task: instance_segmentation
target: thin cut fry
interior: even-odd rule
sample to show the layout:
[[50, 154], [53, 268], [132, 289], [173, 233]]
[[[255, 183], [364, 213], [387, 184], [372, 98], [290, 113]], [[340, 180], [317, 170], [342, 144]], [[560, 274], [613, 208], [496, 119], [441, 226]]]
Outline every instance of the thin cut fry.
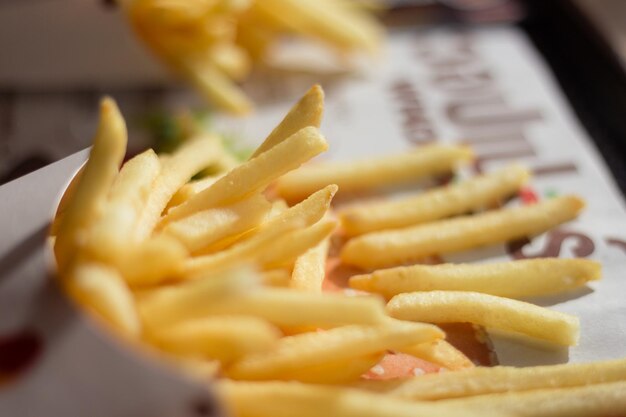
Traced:
[[59, 271], [63, 272], [76, 253], [76, 249], [85, 244], [87, 227], [101, 214], [105, 204], [106, 198], [126, 151], [127, 137], [126, 125], [115, 102], [110, 98], [104, 98], [100, 106], [100, 121], [89, 157], [73, 196], [68, 203], [58, 230], [54, 251]]
[[152, 233], [169, 201], [175, 193], [197, 173], [208, 166], [219, 157], [221, 152], [218, 140], [212, 136], [200, 136], [187, 142], [172, 155], [162, 163], [162, 169], [154, 184], [137, 226], [136, 239], [141, 240], [147, 238]]
[[216, 182], [222, 175], [221, 173], [220, 175], [210, 176], [194, 181], [192, 181], [182, 186], [172, 197], [168, 203], [168, 205], [166, 208], [166, 212], [170, 209], [183, 203], [190, 199], [193, 196], [204, 190]]
[[418, 181], [426, 177], [451, 171], [458, 164], [472, 158], [472, 153], [468, 148], [460, 146], [442, 145], [428, 145], [406, 153], [378, 158], [347, 163], [333, 162], [323, 162], [303, 167], [280, 178], [277, 182], [277, 191], [281, 196], [289, 201], [295, 201], [315, 190], [329, 184], [337, 184], [342, 191], [355, 191]]
[[183, 219], [167, 224], [162, 232], [174, 237], [184, 244], [191, 253], [196, 252], [228, 237], [240, 234], [259, 225], [271, 209], [271, 205], [262, 194], [253, 194], [252, 196], [228, 206], [220, 207], [201, 211]]
[[150, 335], [150, 340], [157, 344], [160, 348], [173, 353], [189, 357], [200, 357], [219, 360], [223, 364], [227, 364], [247, 354], [267, 351], [276, 344], [280, 336], [280, 331], [265, 321], [254, 317], [239, 316], [210, 317], [186, 322], [173, 326], [155, 330]]
[[563, 196], [527, 206], [492, 211], [472, 216], [466, 216], [424, 224], [397, 230], [375, 232], [354, 238], [345, 245], [341, 253], [341, 259], [346, 263], [365, 268], [377, 268], [395, 265], [437, 254], [455, 252], [539, 234], [576, 217], [584, 206], [584, 202], [576, 196]]
[[469, 417], [512, 416], [508, 413], [494, 413], [487, 411], [476, 412], [451, 405], [440, 405], [436, 403], [418, 402], [410, 402], [374, 393], [370, 393], [348, 388], [329, 387], [292, 382], [245, 382], [221, 381], [217, 384], [218, 395], [224, 399], [227, 407], [234, 415], [241, 416], [272, 417], [294, 417], [294, 410], [298, 410], [298, 417], [340, 416], [345, 417], [456, 417], [460, 416]]
[[437, 340], [404, 347], [399, 349], [400, 352], [406, 353], [427, 361], [441, 366], [447, 369], [456, 371], [461, 369], [472, 368], [475, 366], [470, 359], [464, 354], [449, 343], [444, 340]]
[[291, 277], [289, 284], [290, 288], [306, 291], [315, 292], [321, 292], [322, 288], [322, 284], [326, 273], [326, 261], [330, 244], [330, 239], [325, 239], [317, 245], [298, 257], [294, 265]]
[[303, 128], [309, 126], [319, 128], [323, 114], [324, 104], [324, 93], [321, 87], [316, 84], [291, 108], [289, 112], [280, 123], [257, 149], [251, 157], [253, 158], [280, 143]]
[[320, 332], [305, 333], [293, 336], [282, 338], [274, 349], [270, 351], [246, 356], [232, 366], [226, 373], [231, 377], [237, 379], [257, 380], [264, 379], [280, 379], [283, 374], [290, 374], [302, 368], [341, 360], [348, 361], [350, 358], [382, 352], [391, 349], [397, 349], [408, 345], [431, 341], [442, 338], [444, 334], [438, 327], [426, 324], [402, 322], [397, 322], [376, 326], [344, 326]]
[[392, 298], [387, 307], [387, 311], [391, 316], [399, 319], [435, 323], [468, 322], [508, 332], [514, 332], [560, 345], [571, 346], [577, 344], [579, 335], [579, 321], [575, 316], [551, 310], [524, 302], [480, 293], [447, 291], [432, 291], [400, 294]]
[[140, 321], [135, 306], [132, 294], [119, 274], [113, 269], [104, 265], [89, 263], [84, 263], [76, 266], [64, 282], [66, 288], [74, 298], [87, 309], [92, 311], [115, 329], [126, 335], [133, 336], [138, 336], [141, 330]]
[[516, 192], [527, 180], [530, 173], [524, 168], [514, 165], [490, 174], [475, 177], [459, 183], [433, 189], [426, 192], [399, 199], [369, 203], [363, 203], [349, 207], [341, 211], [340, 216], [345, 231], [351, 235], [356, 235], [380, 230], [395, 229], [445, 218], [466, 213], [470, 211], [484, 208]]
[[349, 361], [343, 360], [338, 360], [301, 368], [294, 371], [285, 373], [281, 375], [281, 379], [287, 381], [298, 381], [319, 384], [343, 384], [355, 381], [368, 371], [380, 361], [384, 355], [383, 353], [375, 353], [359, 357], [351, 357]]
[[242, 241], [223, 251], [213, 254], [193, 258], [187, 262], [185, 269], [186, 276], [190, 278], [202, 271], [207, 271], [237, 264], [244, 260], [254, 260], [263, 249], [277, 238], [284, 235], [288, 232], [313, 224], [324, 216], [337, 189], [333, 184], [315, 193], [299, 204], [277, 215], [266, 222], [261, 229], [246, 240]]
[[476, 396], [517, 391], [524, 391], [582, 386], [619, 381], [626, 381], [626, 359], [579, 364], [564, 364], [519, 368], [498, 366], [494, 367], [478, 367], [451, 373], [437, 374], [431, 374], [405, 380], [391, 386], [385, 392], [393, 396], [414, 400], [437, 400]]
[[262, 281], [264, 285], [272, 287], [288, 287], [291, 279], [290, 271], [286, 269], [272, 269], [270, 270], [264, 271], [261, 273], [262, 277]]
[[610, 383], [570, 388], [549, 389], [532, 391], [487, 395], [475, 397], [440, 401], [436, 403], [444, 406], [460, 407], [478, 412], [485, 410], [524, 417], [601, 417], [622, 415], [626, 407], [626, 381], [619, 381]]
[[488, 264], [459, 264], [415, 265], [374, 271], [370, 274], [352, 276], [349, 283], [352, 288], [378, 293], [390, 298], [398, 294], [407, 292], [441, 290], [462, 291], [471, 291], [512, 298], [519, 298], [554, 294], [574, 289], [584, 285], [589, 281], [599, 279], [601, 275], [601, 265], [597, 262], [584, 259], [543, 258]]
[[315, 127], [307, 127], [299, 131], [281, 143], [260, 155], [235, 168], [208, 188], [191, 198], [186, 202], [172, 209], [164, 219], [164, 224], [185, 217], [202, 210], [230, 203], [238, 200], [253, 192], [262, 190], [271, 182], [285, 173], [296, 168], [306, 161], [328, 148], [328, 144]]

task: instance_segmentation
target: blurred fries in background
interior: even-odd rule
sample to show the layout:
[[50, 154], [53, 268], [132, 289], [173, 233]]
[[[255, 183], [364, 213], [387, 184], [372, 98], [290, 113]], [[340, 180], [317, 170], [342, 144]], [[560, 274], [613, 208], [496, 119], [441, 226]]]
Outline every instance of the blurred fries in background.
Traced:
[[320, 0], [312, 1], [290, 0], [118, 0], [135, 32], [153, 52], [159, 58], [191, 84], [212, 103], [218, 107], [236, 114], [246, 114], [254, 105], [237, 84], [249, 75], [254, 65], [270, 67], [274, 64], [271, 57], [272, 48], [284, 37], [296, 37], [321, 42], [337, 52], [339, 62], [342, 55], [357, 52], [373, 53], [379, 49], [384, 29], [370, 14], [367, 6], [352, 0]]

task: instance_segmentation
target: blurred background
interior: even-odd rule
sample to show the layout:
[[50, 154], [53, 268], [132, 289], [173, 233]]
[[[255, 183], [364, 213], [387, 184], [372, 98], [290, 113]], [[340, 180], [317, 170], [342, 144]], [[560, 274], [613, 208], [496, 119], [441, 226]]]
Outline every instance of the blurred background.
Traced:
[[[177, 140], [176, 115], [185, 112], [245, 144], [251, 128], [237, 128], [247, 123], [245, 116], [234, 116], [221, 105], [207, 101], [187, 77], [175, 76], [163, 63], [163, 55], [153, 54], [131, 22], [123, 2], [96, 0], [1, 0], [0, 5], [0, 176], [0, 184], [9, 181], [89, 146], [94, 128], [98, 100], [104, 94], [110, 94], [118, 101], [128, 121], [131, 133], [130, 151], [135, 153], [148, 146], [156, 146], [165, 150]], [[518, 32], [528, 39], [536, 56], [546, 63], [560, 91], [545, 94], [563, 94], [582, 125], [601, 154], [622, 192], [626, 191], [626, 78], [626, 2], [618, 0], [564, 0], [542, 1], [486, 0], [406, 0], [368, 2], [362, 7], [384, 26], [387, 36], [380, 41], [381, 50], [367, 56], [356, 56], [331, 52], [324, 48], [281, 40], [280, 47], [273, 50], [281, 64], [280, 68], [258, 65], [245, 77], [234, 77], [256, 109], [251, 117], [268, 119], [252, 126], [273, 126], [278, 120], [272, 115], [279, 114], [314, 82], [321, 82], [329, 97], [329, 109], [339, 116], [356, 104], [342, 88], [358, 78], [362, 89], [367, 89], [368, 76], [381, 80], [393, 68], [395, 74], [406, 72], [408, 79], [414, 69], [395, 59], [392, 43], [397, 34], [410, 30], [426, 38], [429, 32], [450, 28], [458, 33], [469, 29], [484, 39]], [[437, 106], [425, 96], [413, 107]], [[502, 73], [497, 75], [506, 82], [506, 54], [502, 53]], [[500, 45], [506, 52], [508, 39], [505, 35]], [[497, 53], [490, 64], [499, 68]], [[253, 140], [261, 140], [267, 132], [263, 130]], [[402, 85], [396, 83], [393, 91], [404, 91]], [[535, 65], [534, 57], [528, 55], [529, 65]], [[516, 79], [517, 87], [523, 87], [524, 80]]]

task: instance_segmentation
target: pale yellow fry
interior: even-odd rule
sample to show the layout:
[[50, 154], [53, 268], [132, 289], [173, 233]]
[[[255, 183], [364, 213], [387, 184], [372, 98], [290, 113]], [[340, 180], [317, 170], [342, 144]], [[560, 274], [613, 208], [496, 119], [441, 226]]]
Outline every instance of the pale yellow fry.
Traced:
[[249, 99], [241, 89], [221, 71], [213, 65], [203, 60], [197, 60], [187, 57], [179, 57], [176, 61], [177, 65], [180, 70], [191, 82], [196, 88], [202, 94], [211, 102], [216, 104], [220, 107], [235, 114], [243, 115], [248, 113], [252, 110], [253, 106]]
[[427, 324], [392, 321], [386, 324], [375, 326], [356, 325], [339, 327], [324, 331], [299, 334], [282, 338], [272, 351], [249, 355], [234, 363], [232, 367], [227, 370], [227, 375], [236, 379], [260, 380], [265, 379], [280, 379], [283, 374], [288, 374], [303, 368], [341, 360], [348, 361], [352, 358], [381, 352], [392, 349], [397, 349], [408, 345], [431, 341], [444, 337], [443, 333], [438, 327]]
[[264, 285], [272, 287], [288, 287], [291, 279], [290, 271], [286, 269], [272, 269], [270, 270], [264, 271], [261, 273], [262, 277], [262, 281]]
[[391, 266], [433, 255], [460, 251], [540, 234], [560, 224], [576, 218], [584, 206], [584, 202], [576, 196], [563, 196], [527, 206], [497, 210], [471, 216], [466, 216], [395, 230], [369, 233], [350, 240], [342, 249], [341, 258], [345, 263], [367, 268], [377, 268]]
[[337, 360], [305, 367], [281, 375], [280, 379], [287, 381], [299, 381], [308, 383], [323, 384], [343, 384], [355, 381], [377, 364], [385, 354], [381, 352], [358, 357], [351, 357], [349, 361], [343, 360]]
[[515, 414], [484, 411], [476, 412], [449, 405], [441, 405], [425, 402], [411, 402], [379, 394], [360, 391], [355, 389], [306, 384], [295, 382], [237, 382], [222, 380], [216, 384], [218, 394], [230, 412], [239, 417], [293, 417], [296, 409], [298, 417], [391, 417], [470, 417], [511, 416]]
[[189, 319], [205, 317], [210, 314], [213, 304], [240, 293], [254, 289], [259, 284], [259, 277], [252, 269], [244, 267], [207, 274], [195, 280], [172, 286], [144, 291], [138, 298], [137, 306], [142, 320], [150, 329], [154, 329], [183, 321]]
[[405, 380], [391, 386], [383, 391], [392, 396], [414, 400], [437, 400], [476, 396], [499, 393], [582, 386], [618, 381], [626, 381], [626, 359], [615, 360], [578, 364], [567, 364], [540, 366], [519, 368], [499, 366], [495, 367], [479, 367], [441, 374], [429, 374]]
[[256, 3], [259, 11], [263, 13], [264, 17], [270, 19], [288, 30], [311, 37], [320, 39], [338, 48], [349, 50], [362, 49], [372, 52], [377, 50], [382, 37], [383, 31], [379, 25], [371, 18], [358, 10], [342, 8], [334, 2], [302, 2], [298, 0], [264, 0]]
[[336, 220], [321, 220], [315, 224], [306, 228], [289, 232], [264, 246], [261, 252], [256, 255], [256, 262], [264, 267], [269, 268], [291, 265], [302, 255], [310, 249], [315, 247], [324, 241], [327, 241], [329, 237], [337, 227], [338, 224]]
[[299, 256], [295, 262], [289, 284], [290, 288], [306, 291], [315, 292], [321, 292], [326, 272], [326, 262], [331, 241], [327, 238], [303, 254]]
[[340, 216], [344, 230], [351, 235], [356, 235], [379, 230], [394, 229], [441, 219], [456, 215], [464, 214], [470, 211], [485, 208], [494, 203], [515, 193], [527, 181], [529, 174], [527, 169], [517, 166], [511, 166], [493, 173], [475, 177], [459, 183], [433, 189], [426, 192], [397, 199], [378, 202], [356, 204], [341, 211]]
[[619, 381], [610, 383], [570, 388], [552, 389], [487, 395], [475, 397], [440, 401], [436, 403], [445, 406], [461, 407], [478, 412], [485, 410], [498, 413], [506, 413], [523, 417], [595, 417], [618, 416], [622, 415], [626, 409], [626, 381]]
[[280, 143], [303, 128], [309, 126], [320, 128], [324, 107], [324, 93], [321, 87], [316, 84], [293, 106], [281, 122], [270, 134], [254, 153], [251, 158], [255, 157]]
[[259, 225], [265, 218], [273, 205], [260, 193], [230, 205], [201, 211], [177, 221], [171, 222], [164, 227], [163, 233], [174, 237], [184, 244], [187, 249], [193, 253], [231, 236], [240, 234]]
[[82, 177], [85, 166], [84, 164], [76, 173], [69, 183], [62, 196], [56, 209], [55, 216], [51, 225], [50, 230], [50, 236], [56, 236], [58, 232], [59, 227], [63, 220], [62, 219], [69, 203], [73, 198], [76, 189]]
[[427, 342], [409, 346], [398, 349], [399, 351], [441, 366], [447, 369], [456, 371], [462, 369], [473, 368], [474, 364], [468, 357], [445, 340], [436, 340], [438, 341]]
[[224, 42], [220, 42], [211, 46], [207, 52], [208, 58], [216, 68], [234, 80], [241, 80], [247, 76], [251, 69], [251, 64], [249, 55], [239, 46], [235, 44]]
[[152, 150], [148, 150], [126, 162], [120, 171], [111, 188], [104, 212], [92, 227], [89, 234], [88, 251], [96, 257], [106, 262], [112, 262], [117, 258], [125, 255], [130, 251], [133, 244], [137, 223], [150, 193], [155, 179], [158, 175], [160, 170], [160, 163], [157, 155]]
[[142, 240], [151, 235], [170, 199], [191, 177], [214, 162], [219, 156], [221, 151], [218, 139], [212, 136], [204, 135], [187, 141], [172, 155], [163, 161], [161, 171], [154, 183], [153, 188], [148, 197], [146, 205], [140, 217], [136, 233], [136, 240]]
[[196, 257], [187, 261], [185, 269], [186, 277], [191, 278], [199, 272], [218, 269], [237, 264], [244, 260], [253, 260], [258, 259], [259, 254], [276, 239], [291, 231], [308, 226], [320, 220], [328, 210], [331, 201], [337, 190], [336, 185], [330, 185], [318, 191], [302, 202], [290, 208], [270, 219], [255, 233], [248, 239], [239, 242], [223, 251], [208, 255]]
[[54, 250], [59, 270], [64, 271], [70, 261], [76, 254], [79, 247], [83, 246], [86, 240], [87, 228], [101, 215], [105, 205], [107, 195], [118, 171], [126, 151], [127, 137], [126, 125], [115, 102], [110, 98], [105, 98], [101, 101], [100, 110], [100, 122], [93, 143], [89, 158], [83, 170], [80, 180], [76, 186], [73, 197], [67, 204], [62, 221], [59, 226]]
[[133, 287], [151, 286], [163, 283], [179, 274], [183, 269], [184, 263], [188, 256], [188, 252], [180, 242], [173, 238], [161, 235], [147, 239], [130, 247], [123, 253], [113, 259], [112, 262], [122, 274], [126, 282]]
[[168, 203], [166, 210], [166, 212], [172, 208], [181, 204], [185, 202], [195, 195], [207, 188], [218, 180], [223, 175], [219, 175], [206, 177], [199, 180], [189, 182], [181, 187], [172, 197]]
[[307, 127], [299, 131], [281, 143], [260, 155], [235, 168], [208, 188], [194, 196], [184, 203], [172, 209], [163, 220], [167, 223], [185, 217], [202, 210], [236, 201], [256, 191], [262, 190], [274, 180], [285, 173], [298, 167], [304, 162], [327, 149], [328, 145], [326, 141], [314, 127]]
[[579, 335], [579, 320], [574, 316], [520, 301], [485, 294], [470, 292], [442, 291], [432, 291], [400, 294], [392, 298], [387, 306], [387, 310], [390, 315], [399, 319], [435, 323], [468, 322], [499, 330], [517, 333], [560, 345], [571, 346], [577, 344]]
[[285, 175], [277, 181], [277, 191], [281, 196], [290, 201], [298, 200], [309, 193], [328, 184], [337, 184], [342, 191], [356, 191], [419, 181], [426, 177], [451, 171], [459, 163], [471, 159], [472, 153], [468, 148], [460, 146], [442, 145], [429, 145], [401, 154], [351, 162], [323, 162], [306, 166]]
[[357, 275], [350, 278], [349, 284], [351, 288], [378, 293], [390, 298], [400, 293], [421, 291], [444, 290], [478, 292], [512, 298], [549, 295], [574, 289], [584, 285], [589, 281], [600, 279], [602, 266], [596, 261], [581, 259], [543, 258], [488, 264], [458, 264], [416, 265], [379, 270], [369, 274]]
[[240, 292], [245, 286], [230, 284], [230, 293], [236, 295], [216, 297], [201, 295], [205, 293], [214, 294], [228, 292], [223, 289], [224, 284], [217, 284], [218, 290], [206, 288], [210, 285], [206, 284], [199, 291], [186, 290], [176, 293], [175, 289], [170, 289], [171, 293], [156, 298], [140, 300], [139, 309], [145, 322], [152, 327], [177, 323], [184, 320], [215, 315], [250, 315], [260, 317], [280, 326], [302, 326], [306, 325], [323, 326], [337, 326], [347, 324], [372, 324], [381, 323], [386, 318], [381, 300], [373, 297], [349, 297], [338, 294], [317, 294], [300, 292], [279, 288], [264, 288], [239, 294], [231, 288], [235, 286]]
[[132, 294], [120, 275], [115, 269], [104, 265], [92, 263], [82, 263], [75, 266], [64, 281], [67, 290], [82, 306], [93, 312], [116, 330], [126, 335], [133, 336], [138, 336], [141, 330], [140, 320], [135, 307], [135, 303]]
[[222, 316], [220, 317], [210, 317], [184, 322], [174, 326], [156, 329], [149, 335], [149, 340], [160, 348], [175, 354], [193, 357], [199, 357], [218, 360], [223, 364], [227, 364], [245, 355], [260, 352], [264, 352], [275, 346], [282, 333], [278, 329], [265, 321], [254, 317], [238, 316]]

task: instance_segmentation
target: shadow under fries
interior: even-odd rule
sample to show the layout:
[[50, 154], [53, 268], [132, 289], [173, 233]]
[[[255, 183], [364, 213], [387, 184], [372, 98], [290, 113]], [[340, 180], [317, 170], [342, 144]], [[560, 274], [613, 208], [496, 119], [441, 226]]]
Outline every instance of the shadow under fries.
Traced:
[[515, 334], [502, 332], [495, 330], [489, 330], [491, 340], [498, 352], [498, 357], [500, 365], [509, 366], [516, 366], [520, 367], [559, 364], [567, 363], [569, 360], [569, 348], [546, 343]]
[[583, 297], [594, 292], [594, 289], [588, 286], [583, 286], [563, 293], [540, 297], [534, 297], [525, 299], [523, 300], [539, 306], [544, 307], [548, 307], [552, 306]]

